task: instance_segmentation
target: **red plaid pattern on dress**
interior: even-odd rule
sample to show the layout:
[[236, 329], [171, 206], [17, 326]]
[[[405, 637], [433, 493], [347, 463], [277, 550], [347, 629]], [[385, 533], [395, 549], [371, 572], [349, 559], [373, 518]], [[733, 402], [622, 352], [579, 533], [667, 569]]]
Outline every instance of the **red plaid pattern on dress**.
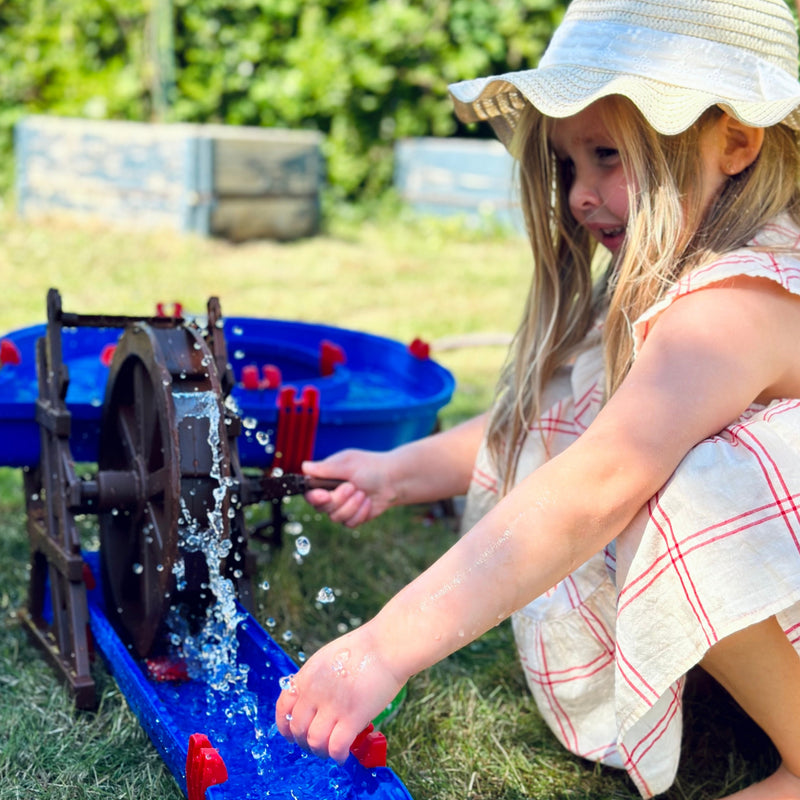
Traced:
[[[682, 693], [686, 674], [718, 639], [775, 614], [794, 645], [800, 650], [800, 400], [789, 398], [750, 408], [733, 424], [693, 448], [640, 516], [641, 540], [620, 591], [615, 585], [615, 542], [511, 618], [526, 681], [546, 722], [565, 747], [583, 757], [626, 769], [644, 798], [664, 791], [672, 784], [678, 765], [682, 727]], [[519, 462], [517, 481], [566, 447], [586, 429], [603, 405], [603, 367], [598, 330], [571, 368], [560, 371], [547, 389], [547, 410], [528, 433]], [[787, 217], [779, 217], [753, 240], [755, 247], [742, 248], [684, 277], [633, 325], [637, 351], [664, 309], [681, 296], [740, 275], [767, 278], [800, 296], [800, 256], [790, 251], [800, 246], [800, 232]], [[501, 480], [483, 447], [477, 460], [462, 525], [465, 531], [496, 503]]]

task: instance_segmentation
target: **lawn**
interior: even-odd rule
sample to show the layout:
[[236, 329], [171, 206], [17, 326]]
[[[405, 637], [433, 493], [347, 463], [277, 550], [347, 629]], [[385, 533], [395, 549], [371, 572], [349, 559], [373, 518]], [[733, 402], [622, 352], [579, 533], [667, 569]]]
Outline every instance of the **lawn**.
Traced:
[[[126, 233], [54, 222], [34, 226], [20, 221], [7, 210], [0, 212], [0, 279], [7, 288], [0, 323], [1, 332], [44, 321], [47, 288], [60, 289], [65, 310], [86, 313], [152, 314], [156, 302], [181, 302], [187, 310], [202, 310], [209, 295], [217, 295], [227, 315], [274, 317], [334, 324], [409, 341], [419, 336], [433, 345], [433, 356], [455, 373], [459, 388], [440, 420], [445, 427], [487, 407], [505, 348], [487, 343], [512, 333], [522, 306], [529, 268], [525, 243], [517, 237], [473, 232], [455, 224], [400, 218], [360, 224], [339, 220], [327, 234], [294, 243], [259, 242], [239, 245], [165, 233]], [[399, 714], [386, 725], [390, 763], [416, 800], [509, 800], [557, 798], [636, 798], [637, 794], [624, 776], [565, 754], [539, 718], [516, 660], [509, 625], [505, 624], [413, 680]], [[0, 483], [0, 799], [181, 798], [181, 794], [99, 661], [94, 668], [101, 701], [97, 712], [76, 712], [68, 695], [20, 628], [14, 612], [26, 601], [27, 549], [20, 471], [1, 468]], [[263, 623], [272, 618], [275, 632], [292, 631], [289, 654], [310, 653], [323, 642], [375, 613], [382, 603], [455, 540], [451, 522], [426, 507], [398, 509], [352, 532], [314, 515], [300, 498], [287, 506], [291, 519], [302, 524], [313, 549], [300, 565], [289, 548], [253, 543], [259, 565], [258, 583], [267, 579], [271, 587], [256, 594], [257, 615]], [[732, 707], [703, 684], [678, 781], [668, 798], [713, 798], [761, 771], [772, 756]], [[312, 600], [322, 584], [337, 589], [337, 601], [321, 607]], [[261, 511], [249, 510], [254, 522]]]

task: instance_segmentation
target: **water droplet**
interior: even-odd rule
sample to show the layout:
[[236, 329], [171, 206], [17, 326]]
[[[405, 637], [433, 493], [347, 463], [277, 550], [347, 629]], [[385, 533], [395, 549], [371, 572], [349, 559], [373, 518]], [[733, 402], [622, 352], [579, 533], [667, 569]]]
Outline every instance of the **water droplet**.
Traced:
[[234, 335], [241, 336], [243, 333], [243, 329], [239, 326], [237, 325], [232, 327], [232, 334]]
[[270, 617], [265, 621], [266, 626], [270, 629], [274, 629], [276, 625], [276, 622], [274, 618]]
[[324, 604], [329, 604], [335, 602], [335, 596], [333, 590], [329, 587], [322, 587], [319, 591], [316, 597], [317, 602]]
[[296, 539], [295, 545], [297, 553], [301, 556], [307, 556], [311, 548], [311, 544], [307, 537], [301, 536]]
[[144, 569], [143, 565], [139, 563], [134, 563], [132, 567], [134, 573], [138, 575], [140, 575], [143, 573]]
[[260, 587], [262, 590], [267, 591], [270, 589], [270, 584], [268, 580], [265, 580], [261, 582]]
[[256, 439], [259, 444], [263, 446], [267, 445], [270, 441], [269, 433], [265, 431], [258, 431], [256, 434]]
[[255, 429], [258, 425], [258, 419], [251, 417], [244, 417], [242, 420], [242, 424], [245, 429], [250, 430]]
[[245, 357], [245, 353], [242, 349], [238, 349], [234, 351], [233, 355], [235, 359], [240, 360], [244, 359]]
[[288, 643], [292, 640], [293, 636], [293, 634], [291, 630], [287, 630], [283, 632], [282, 637], [283, 641]]

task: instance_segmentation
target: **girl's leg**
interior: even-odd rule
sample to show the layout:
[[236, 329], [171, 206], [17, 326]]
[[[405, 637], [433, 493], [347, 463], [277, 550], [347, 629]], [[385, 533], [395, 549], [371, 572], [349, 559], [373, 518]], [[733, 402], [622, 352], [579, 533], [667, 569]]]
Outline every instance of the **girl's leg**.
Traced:
[[767, 734], [780, 754], [782, 763], [778, 771], [765, 780], [731, 796], [737, 800], [789, 800], [800, 799], [800, 658], [775, 618], [771, 618], [744, 629], [721, 640], [709, 650], [701, 664], [732, 696], [743, 709]]

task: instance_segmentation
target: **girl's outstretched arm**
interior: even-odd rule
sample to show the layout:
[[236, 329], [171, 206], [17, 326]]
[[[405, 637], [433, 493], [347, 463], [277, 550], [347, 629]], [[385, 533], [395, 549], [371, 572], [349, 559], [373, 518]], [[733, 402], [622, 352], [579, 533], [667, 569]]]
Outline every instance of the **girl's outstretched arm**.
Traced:
[[333, 490], [316, 489], [306, 493], [306, 499], [317, 509], [329, 514], [332, 520], [354, 527], [377, 516], [391, 506], [427, 502], [444, 499], [466, 492], [488, 415], [483, 414], [450, 429], [407, 444], [385, 453], [349, 449], [339, 452], [320, 462], [304, 462], [303, 473], [317, 477], [342, 479], [346, 482]]
[[795, 352], [800, 333], [800, 301], [766, 281], [742, 280], [726, 288], [701, 291], [677, 301], [659, 319], [625, 381], [585, 433], [573, 445], [520, 482], [496, 507], [416, 580], [401, 591], [368, 623], [321, 649], [304, 665], [277, 703], [277, 723], [282, 734], [318, 754], [344, 761], [353, 738], [390, 700], [405, 680], [471, 641], [565, 577], [622, 531], [642, 505], [663, 485], [690, 448], [736, 419], [750, 403], [780, 397], [800, 397], [800, 375]]

